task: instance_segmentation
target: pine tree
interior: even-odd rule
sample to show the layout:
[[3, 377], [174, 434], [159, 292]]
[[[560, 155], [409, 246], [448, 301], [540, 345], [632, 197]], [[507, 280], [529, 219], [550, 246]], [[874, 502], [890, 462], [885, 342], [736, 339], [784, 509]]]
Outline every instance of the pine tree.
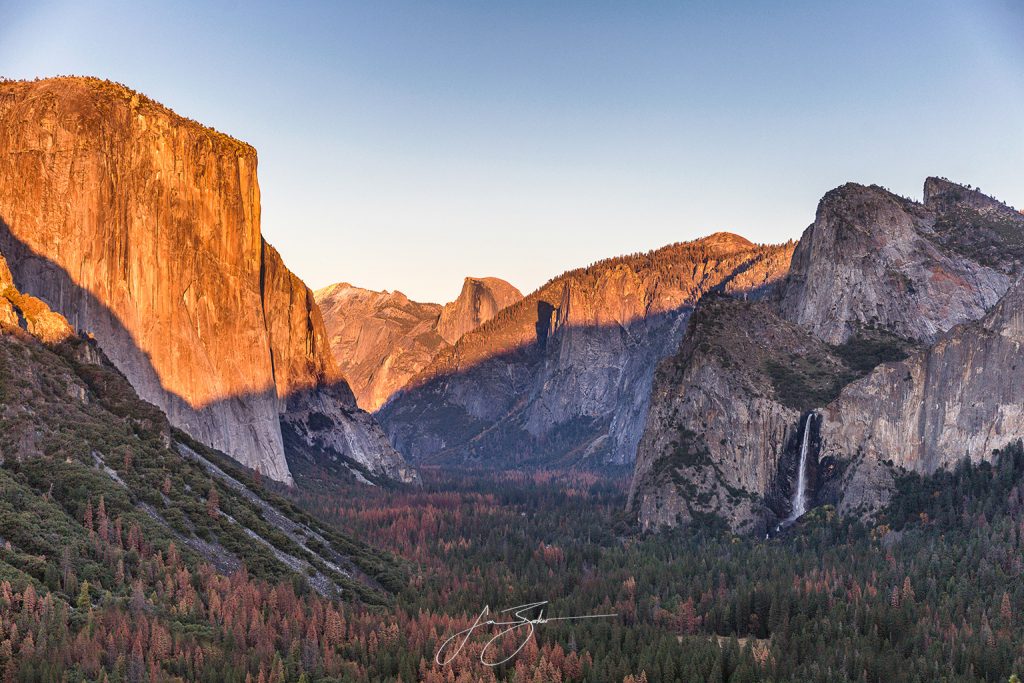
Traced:
[[91, 597], [89, 592], [90, 586], [88, 581], [84, 580], [81, 584], [81, 588], [76, 601], [76, 606], [79, 611], [84, 613], [90, 611], [92, 607]]
[[206, 506], [206, 510], [207, 514], [210, 518], [215, 519], [219, 516], [219, 494], [215, 486], [211, 486], [207, 497]]

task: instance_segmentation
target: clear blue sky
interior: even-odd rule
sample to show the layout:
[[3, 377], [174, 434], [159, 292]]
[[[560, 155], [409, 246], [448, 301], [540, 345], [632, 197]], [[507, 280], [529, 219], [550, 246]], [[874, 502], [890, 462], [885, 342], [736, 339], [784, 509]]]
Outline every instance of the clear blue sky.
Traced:
[[847, 180], [879, 184], [917, 198], [925, 175], [936, 174], [976, 185], [1017, 206], [1024, 204], [1024, 4], [1020, 0], [808, 2], [415, 2], [315, 3], [0, 0], [0, 75], [26, 77], [72, 73], [96, 75], [123, 82], [190, 116], [251, 143], [259, 150], [264, 233], [298, 274], [314, 288], [341, 280], [376, 289], [399, 289], [420, 300], [447, 301], [455, 296], [465, 275], [504, 277], [527, 292], [567, 268], [724, 229], [764, 242], [796, 237], [811, 220], [819, 196]]

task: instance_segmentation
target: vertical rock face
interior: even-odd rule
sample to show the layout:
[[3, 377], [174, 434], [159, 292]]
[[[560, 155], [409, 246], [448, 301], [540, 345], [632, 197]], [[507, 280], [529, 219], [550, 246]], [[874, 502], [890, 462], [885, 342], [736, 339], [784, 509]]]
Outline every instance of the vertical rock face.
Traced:
[[[821, 437], [823, 454], [839, 458], [856, 457], [853, 477], [861, 480], [888, 461], [904, 469], [925, 473], [953, 466], [964, 458], [976, 462], [990, 458], [993, 451], [1024, 437], [1024, 385], [1018, 380], [1024, 367], [1024, 281], [1019, 280], [981, 320], [956, 326], [933, 345], [899, 362], [881, 365], [869, 376], [846, 387], [837, 399], [825, 407]], [[842, 499], [844, 509], [854, 509], [864, 502], [856, 495], [846, 494]]]
[[45, 300], [78, 328], [94, 335], [115, 365], [130, 379], [141, 397], [164, 410], [173, 424], [276, 480], [290, 481], [279, 417], [286, 396], [296, 389], [307, 389], [333, 377], [307, 290], [266, 249], [260, 233], [260, 210], [255, 151], [247, 145], [181, 117], [145, 97], [116, 84], [87, 78], [62, 78], [36, 82], [4, 82], [0, 90], [0, 243], [19, 287]]
[[264, 315], [268, 332], [286, 453], [293, 464], [298, 457], [311, 464], [332, 467], [345, 467], [345, 463], [354, 465], [360, 477], [364, 474], [410, 483], [418, 480], [417, 475], [392, 448], [385, 434], [371, 417], [357, 407], [354, 395], [334, 360], [324, 322], [313, 292], [297, 277], [287, 269], [277, 251], [264, 241], [262, 259], [261, 282]]
[[935, 189], [940, 181], [929, 179], [924, 206], [877, 188], [848, 184], [827, 193], [820, 203], [814, 224], [805, 231], [795, 252], [791, 272], [781, 291], [780, 311], [785, 318], [806, 327], [828, 343], [842, 343], [864, 326], [879, 326], [905, 338], [931, 342], [955, 324], [980, 317], [1008, 289], [1015, 266], [1007, 260], [985, 258], [979, 236], [964, 233], [977, 231], [984, 217], [968, 204], [959, 204], [948, 191], [940, 203]]
[[[263, 314], [268, 335], [277, 396], [280, 403], [279, 412], [284, 412], [288, 398], [296, 393], [343, 382], [329, 349], [324, 324], [313, 294], [300, 279], [288, 270], [276, 249], [263, 241], [261, 245], [261, 273], [260, 282]], [[350, 403], [352, 399], [350, 391], [346, 397]]]
[[927, 473], [967, 457], [976, 460], [1024, 435], [1023, 397], [1013, 381], [1020, 361], [1021, 284], [1013, 285], [1024, 262], [1024, 216], [995, 200], [943, 179], [928, 178], [922, 205], [873, 187], [847, 185], [827, 194], [795, 251], [791, 272], [766, 303], [708, 302], [702, 324], [693, 326], [678, 354], [659, 369], [648, 423], [639, 449], [630, 502], [645, 527], [693, 522], [714, 513], [738, 530], [753, 531], [786, 516], [793, 480], [798, 427], [809, 411], [815, 411], [812, 448], [811, 502], [837, 502], [844, 511], [869, 512], [885, 502], [893, 484], [890, 464]]
[[350, 384], [360, 406], [366, 410], [376, 410], [431, 361], [436, 354], [452, 344], [447, 340], [457, 334], [454, 340], [488, 320], [504, 307], [523, 298], [515, 287], [497, 278], [467, 278], [459, 298], [443, 307], [437, 304], [413, 302], [400, 292], [377, 292], [339, 283], [317, 291], [315, 296], [324, 316], [333, 354], [343, 374]]
[[723, 517], [732, 529], [743, 532], [764, 528], [763, 520], [788, 516], [796, 477], [797, 433], [801, 415], [834, 394], [854, 373], [835, 350], [801, 327], [779, 318], [768, 304], [705, 296], [694, 315], [678, 352], [660, 363], [654, 383], [650, 412], [638, 449], [629, 502], [645, 529], [685, 524], [715, 516]]
[[690, 243], [674, 245], [648, 254], [612, 259], [562, 275], [460, 339], [451, 349], [444, 351], [377, 414], [397, 447], [406, 457], [498, 467], [519, 465], [626, 464], [632, 462], [646, 415], [654, 367], [659, 359], [678, 346], [694, 303], [705, 293], [717, 289], [753, 296], [786, 272], [792, 246], [756, 246], [738, 236], [723, 233]]
[[509, 283], [498, 278], [480, 278], [466, 277], [459, 296], [456, 300], [444, 306], [437, 324], [437, 331], [448, 344], [454, 344], [465, 334], [475, 329], [495, 316], [498, 312], [522, 299], [522, 293]]

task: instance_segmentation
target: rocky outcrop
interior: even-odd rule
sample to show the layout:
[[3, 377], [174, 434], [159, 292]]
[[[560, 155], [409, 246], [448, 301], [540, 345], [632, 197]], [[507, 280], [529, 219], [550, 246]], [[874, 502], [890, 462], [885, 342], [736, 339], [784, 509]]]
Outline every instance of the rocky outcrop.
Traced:
[[[1016, 221], [1020, 221], [1020, 213], [1004, 202], [984, 194], [978, 189], [956, 183], [944, 178], [930, 177], [925, 180], [923, 191], [923, 203], [925, 207], [939, 214], [959, 213], [965, 211], [974, 212], [986, 217]], [[991, 238], [983, 235], [982, 240], [988, 242]], [[974, 240], [978, 240], [979, 235], [973, 235]]]
[[19, 320], [18, 309], [11, 299], [18, 293], [14, 284], [13, 279], [5, 259], [0, 254], [0, 325], [4, 325], [10, 327], [15, 327], [19, 325]]
[[938, 193], [939, 180], [928, 179], [924, 206], [895, 195], [879, 187], [848, 184], [829, 192], [820, 202], [814, 223], [804, 233], [794, 255], [791, 272], [781, 290], [780, 311], [785, 318], [806, 327], [828, 343], [841, 343], [866, 326], [878, 326], [904, 338], [930, 342], [957, 323], [979, 318], [1007, 289], [1020, 260], [987, 258], [988, 247], [978, 235], [978, 226], [985, 218], [973, 208], [974, 194], [965, 192], [965, 201], [956, 200], [951, 192]]
[[677, 348], [693, 306], [702, 295], [716, 289], [755, 297], [786, 271], [793, 246], [757, 246], [736, 235], [721, 233], [695, 242], [673, 245], [647, 254], [611, 259], [560, 276], [462, 338], [450, 349], [442, 352], [377, 414], [396, 446], [408, 458], [497, 467], [524, 465], [624, 465], [632, 462], [647, 410], [656, 361]]
[[480, 278], [466, 277], [461, 292], [456, 300], [444, 306], [437, 323], [437, 332], [449, 345], [454, 344], [465, 334], [475, 329], [495, 316], [498, 312], [522, 299], [522, 293], [511, 284], [498, 278]]
[[48, 344], [57, 344], [74, 336], [75, 332], [63, 316], [51, 310], [43, 301], [18, 291], [4, 256], [0, 253], [0, 327], [5, 327], [9, 330], [19, 328], [41, 342]]
[[[76, 328], [90, 332], [143, 398], [166, 412], [172, 424], [276, 480], [291, 481], [279, 420], [293, 391], [313, 391], [337, 378], [308, 290], [268, 251], [260, 233], [260, 209], [256, 154], [252, 147], [181, 117], [145, 97], [116, 84], [89, 78], [61, 78], [34, 82], [3, 82], [0, 90], [0, 242], [19, 288], [47, 302]], [[383, 451], [376, 457], [395, 461], [394, 451]]]
[[317, 291], [315, 296], [324, 316], [333, 354], [362, 409], [375, 411], [430, 362], [437, 353], [451, 345], [450, 338], [455, 340], [488, 320], [507, 305], [522, 298], [518, 290], [499, 278], [466, 278], [461, 294], [457, 300], [446, 305], [414, 302], [400, 292], [378, 292], [359, 288], [346, 283], [335, 284]]
[[708, 521], [713, 514], [740, 531], [763, 531], [790, 514], [796, 457], [808, 428], [811, 503], [834, 502], [845, 512], [870, 513], [886, 501], [892, 489], [894, 466], [928, 473], [967, 456], [977, 461], [1024, 434], [1019, 393], [1012, 382], [1019, 356], [1020, 284], [1010, 287], [1024, 264], [1024, 218], [1004, 204], [947, 181], [931, 178], [925, 184], [925, 203], [917, 204], [877, 188], [849, 184], [827, 194], [795, 251], [791, 272], [765, 304], [708, 301], [699, 325], [694, 324], [678, 354], [659, 369], [649, 417], [640, 448], [629, 502], [645, 528]]

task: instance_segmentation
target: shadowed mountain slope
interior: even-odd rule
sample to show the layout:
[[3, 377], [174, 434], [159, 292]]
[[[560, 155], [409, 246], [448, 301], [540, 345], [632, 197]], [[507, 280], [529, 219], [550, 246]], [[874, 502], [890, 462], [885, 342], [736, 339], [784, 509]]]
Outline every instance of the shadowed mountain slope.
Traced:
[[646, 412], [654, 364], [678, 345], [693, 305], [706, 291], [721, 290], [757, 297], [787, 270], [793, 245], [759, 246], [733, 234], [719, 233], [697, 241], [673, 245], [648, 253], [609, 259], [557, 277], [444, 350], [377, 414], [396, 447], [409, 459], [490, 467], [598, 465], [631, 464]]
[[77, 337], [68, 322], [39, 299], [18, 292], [0, 255], [0, 491], [0, 539], [0, 578], [22, 587], [29, 583], [52, 590], [71, 602], [78, 590], [76, 576], [87, 578], [97, 596], [106, 590], [127, 598], [134, 580], [145, 581], [140, 565], [142, 559], [175, 544], [184, 565], [195, 571], [204, 562], [228, 574], [245, 565], [253, 576], [273, 581], [297, 579], [323, 595], [383, 601], [382, 582], [395, 589], [395, 562], [299, 512], [291, 504], [265, 490], [253, 478], [253, 473], [173, 428], [159, 409], [141, 399], [94, 341]]

